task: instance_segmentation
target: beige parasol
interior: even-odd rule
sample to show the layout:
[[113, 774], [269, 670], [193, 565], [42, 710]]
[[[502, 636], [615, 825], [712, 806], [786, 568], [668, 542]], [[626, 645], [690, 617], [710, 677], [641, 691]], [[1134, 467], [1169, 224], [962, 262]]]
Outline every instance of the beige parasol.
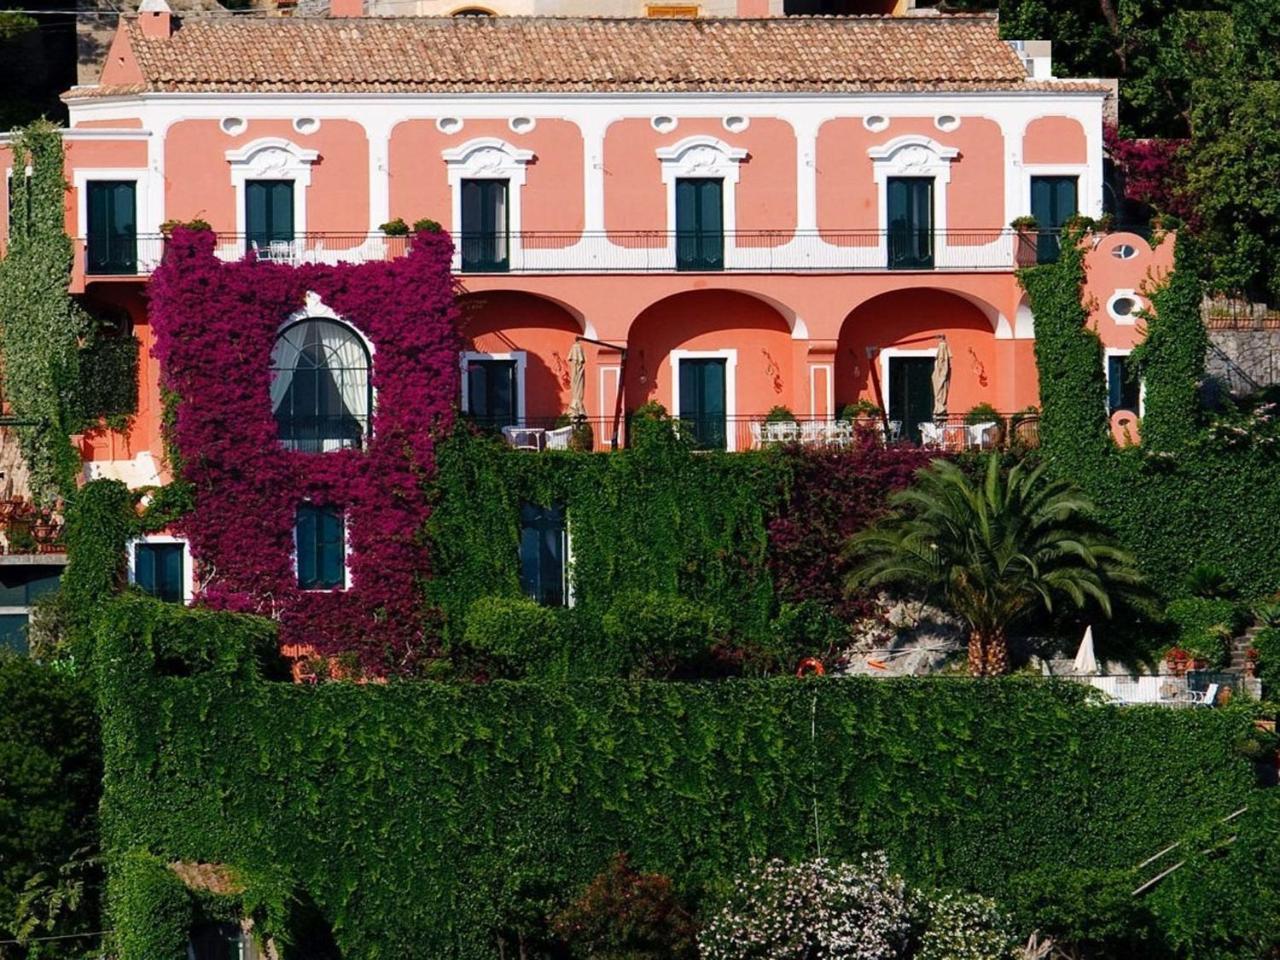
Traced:
[[586, 362], [585, 351], [580, 341], [575, 341], [568, 355], [570, 370], [571, 397], [568, 409], [569, 416], [573, 418], [585, 417], [585, 385], [586, 375], [585, 370]]
[[951, 369], [951, 359], [948, 344], [945, 337], [941, 337], [937, 348], [932, 375], [933, 399], [933, 413], [935, 420], [941, 421], [945, 419], [947, 412], [947, 406]]

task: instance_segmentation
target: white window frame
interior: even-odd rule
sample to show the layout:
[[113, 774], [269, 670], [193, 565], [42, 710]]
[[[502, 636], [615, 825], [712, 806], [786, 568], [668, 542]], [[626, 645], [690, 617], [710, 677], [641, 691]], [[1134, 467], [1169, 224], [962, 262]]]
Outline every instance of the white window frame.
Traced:
[[[467, 180], [508, 180], [507, 211], [507, 242], [509, 262], [521, 262], [522, 209], [521, 194], [526, 180], [528, 163], [534, 159], [534, 150], [518, 148], [500, 138], [492, 137], [479, 137], [443, 151], [441, 155], [446, 165], [451, 195], [451, 222], [454, 233], [460, 235], [462, 227], [462, 181]], [[455, 249], [454, 270], [461, 269], [461, 247]]]
[[468, 363], [473, 360], [515, 361], [515, 377], [517, 426], [524, 427], [526, 418], [525, 385], [527, 362], [527, 351], [500, 352], [463, 351], [460, 355], [461, 385], [461, 411], [465, 414], [471, 414], [467, 369]]
[[[352, 586], [351, 561], [350, 512], [349, 508], [342, 508], [343, 529], [343, 585], [339, 588], [303, 588], [299, 583], [298, 556], [298, 534], [295, 505], [295, 518], [292, 527], [292, 539], [291, 564], [294, 584], [301, 593], [328, 593], [349, 591]], [[297, 505], [325, 506], [309, 499], [304, 499]]]
[[225, 157], [230, 167], [230, 177], [236, 196], [236, 233], [242, 237], [247, 233], [246, 214], [246, 183], [250, 180], [292, 181], [294, 185], [293, 195], [295, 236], [307, 234], [306, 207], [306, 194], [311, 182], [312, 165], [319, 157], [318, 150], [302, 148], [283, 138], [267, 137], [254, 140], [240, 147], [225, 151]]
[[74, 170], [73, 179], [77, 200], [77, 237], [88, 238], [87, 197], [87, 187], [90, 182], [101, 181], [120, 181], [133, 182], [135, 186], [135, 229], [138, 236], [152, 231], [144, 230], [144, 213], [150, 209], [148, 190], [149, 171], [145, 168], [79, 168]]
[[[1148, 302], [1133, 289], [1116, 289], [1108, 299], [1106, 305], [1107, 312], [1113, 321], [1119, 325], [1133, 326], [1137, 323], [1139, 311], [1148, 309]], [[1133, 300], [1135, 304], [1134, 311], [1128, 315], [1122, 315], [1116, 312], [1115, 304], [1118, 300], [1127, 298]]]
[[685, 360], [708, 359], [721, 359], [726, 361], [725, 380], [726, 452], [736, 451], [736, 369], [738, 354], [736, 347], [716, 350], [672, 350], [669, 355], [672, 381], [670, 414], [674, 420], [679, 421], [680, 401], [680, 378], [679, 363]]
[[1085, 198], [1091, 195], [1089, 181], [1090, 166], [1086, 164], [1027, 164], [1022, 167], [1022, 195], [1021, 208], [1024, 215], [1031, 216], [1032, 202], [1032, 179], [1036, 177], [1076, 177], [1077, 193], [1077, 215], [1085, 215]]
[[943, 238], [934, 247], [940, 249], [946, 247], [948, 185], [951, 177], [951, 163], [959, 154], [958, 148], [944, 146], [931, 138], [923, 135], [912, 134], [895, 137], [883, 144], [869, 148], [867, 152], [873, 163], [873, 175], [876, 184], [879, 210], [878, 221], [886, 258], [888, 225], [887, 182], [890, 177], [932, 178], [934, 182], [932, 220], [935, 236]]
[[[1105, 348], [1103, 364], [1104, 368], [1104, 380], [1107, 391], [1107, 417], [1109, 422], [1111, 417], [1117, 412], [1110, 409], [1110, 358], [1115, 357], [1128, 357], [1132, 352], [1131, 348], [1109, 348]], [[1145, 382], [1144, 378], [1139, 377], [1139, 401], [1136, 413], [1140, 420], [1145, 416]]]
[[661, 178], [667, 193], [667, 210], [666, 217], [669, 255], [674, 266], [676, 253], [676, 204], [677, 181], [681, 179], [720, 179], [722, 184], [724, 255], [726, 269], [735, 266], [736, 240], [736, 189], [740, 176], [740, 165], [748, 156], [747, 148], [733, 147], [718, 138], [707, 135], [688, 136], [674, 144], [656, 149], [656, 155], [661, 165]]
[[887, 420], [891, 415], [889, 411], [892, 393], [890, 379], [890, 358], [930, 358], [936, 360], [938, 348], [904, 348], [888, 347], [880, 350], [879, 362], [881, 373], [880, 378], [883, 397], [878, 399], [883, 403], [883, 411]]
[[194, 602], [195, 594], [194, 562], [189, 542], [186, 538], [165, 534], [147, 534], [126, 541], [127, 576], [129, 585], [136, 584], [136, 550], [138, 545], [164, 545], [181, 544], [183, 548], [183, 576], [182, 597], [184, 605], [190, 605]]
[[[320, 294], [314, 291], [307, 291], [304, 296], [304, 306], [290, 315], [277, 327], [276, 340], [288, 328], [298, 322], [311, 319], [329, 320], [343, 326], [349, 330], [361, 341], [368, 353], [369, 358], [370, 406], [366, 428], [366, 443], [374, 438], [375, 414], [378, 402], [378, 390], [374, 382], [374, 369], [376, 361], [376, 351], [374, 343], [356, 326], [325, 303]], [[275, 339], [272, 348], [274, 354]]]

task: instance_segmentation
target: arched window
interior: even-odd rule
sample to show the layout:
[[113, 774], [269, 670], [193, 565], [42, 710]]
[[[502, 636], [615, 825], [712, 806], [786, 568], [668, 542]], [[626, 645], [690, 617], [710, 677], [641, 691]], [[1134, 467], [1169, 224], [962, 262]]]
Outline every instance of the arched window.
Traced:
[[286, 327], [279, 335], [272, 353], [271, 401], [280, 440], [287, 449], [309, 452], [319, 452], [362, 447], [368, 435], [372, 402], [369, 352], [361, 338], [350, 327], [330, 319], [306, 318]]

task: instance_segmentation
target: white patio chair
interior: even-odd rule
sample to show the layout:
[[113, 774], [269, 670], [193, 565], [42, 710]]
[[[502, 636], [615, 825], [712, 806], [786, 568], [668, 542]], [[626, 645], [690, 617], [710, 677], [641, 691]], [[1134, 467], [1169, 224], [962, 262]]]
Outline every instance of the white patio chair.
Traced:
[[818, 420], [805, 420], [800, 425], [801, 430], [800, 437], [801, 442], [807, 444], [813, 444], [829, 442], [828, 426], [827, 422]]
[[566, 426], [559, 428], [547, 431], [545, 435], [545, 449], [552, 450], [568, 450], [573, 433], [573, 426]]
[[531, 428], [512, 426], [502, 427], [502, 434], [510, 446], [516, 449], [522, 450], [541, 451], [545, 432], [542, 428]]
[[775, 422], [765, 422], [764, 427], [764, 437], [766, 443], [782, 443], [794, 441], [799, 438], [799, 426], [793, 421], [777, 421]]
[[748, 423], [750, 434], [752, 447], [757, 448], [761, 447], [763, 443], [762, 432], [762, 425], [760, 421], [756, 420], [752, 420]]
[[1207, 707], [1211, 708], [1215, 706], [1220, 688], [1220, 685], [1216, 683], [1210, 683], [1203, 692], [1197, 692], [1193, 691], [1189, 692], [1187, 700], [1185, 702], [1192, 706], [1201, 707]]
[[968, 426], [969, 442], [972, 447], [980, 449], [987, 449], [995, 444], [995, 434], [997, 426], [996, 422], [983, 422]]
[[887, 420], [888, 432], [888, 442], [896, 442], [901, 439], [903, 423], [899, 420]]
[[944, 426], [931, 422], [926, 421], [919, 424], [919, 428], [921, 433], [922, 445], [928, 447], [939, 447], [943, 446], [945, 438], [944, 433]]
[[852, 442], [854, 435], [854, 426], [850, 421], [843, 419], [827, 422], [827, 432], [830, 442], [840, 445], [846, 445]]

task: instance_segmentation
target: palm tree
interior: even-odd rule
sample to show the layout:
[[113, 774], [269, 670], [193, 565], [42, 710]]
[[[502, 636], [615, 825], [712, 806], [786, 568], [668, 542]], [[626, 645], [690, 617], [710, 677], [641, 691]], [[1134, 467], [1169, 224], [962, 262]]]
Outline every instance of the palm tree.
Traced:
[[896, 585], [920, 590], [964, 620], [969, 630], [969, 670], [975, 676], [1001, 674], [1008, 670], [1007, 632], [1011, 624], [1040, 605], [1050, 613], [1059, 597], [1084, 610], [1092, 599], [1109, 617], [1112, 592], [1133, 590], [1140, 582], [1131, 557], [1112, 542], [1093, 520], [1093, 503], [1071, 483], [1047, 478], [1044, 466], [1030, 469], [1020, 462], [1004, 474], [996, 454], [988, 457], [983, 480], [978, 483], [952, 462], [937, 460], [917, 474], [917, 483], [892, 497], [893, 512], [849, 540], [845, 554], [856, 563], [846, 582], [846, 589]]

